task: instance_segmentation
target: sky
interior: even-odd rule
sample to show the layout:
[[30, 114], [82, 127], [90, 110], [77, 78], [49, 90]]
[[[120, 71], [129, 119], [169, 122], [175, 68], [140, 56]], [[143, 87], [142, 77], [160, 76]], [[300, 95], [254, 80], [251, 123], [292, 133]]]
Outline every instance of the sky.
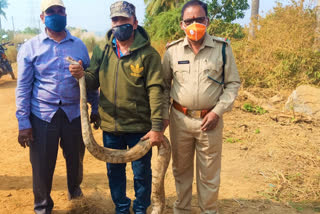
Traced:
[[[89, 30], [88, 31], [103, 33], [107, 31], [111, 25], [109, 15], [110, 17], [110, 5], [118, 0], [63, 0], [66, 7], [68, 26], [76, 27]], [[7, 9], [5, 9], [7, 20], [1, 17], [1, 20], [3, 28], [12, 30], [14, 25], [14, 30], [22, 30], [28, 27], [34, 27], [43, 29], [43, 25], [40, 21], [39, 17], [41, 12], [40, 9], [41, 0], [8, 0], [9, 5]], [[260, 0], [260, 6], [259, 13], [263, 16], [275, 6], [276, 6], [276, 2], [280, 2], [284, 4], [288, 4], [290, 0]], [[145, 7], [144, 0], [126, 0], [132, 3], [136, 6], [136, 13], [138, 21], [142, 26], [145, 13]], [[250, 20], [250, 9], [248, 9], [244, 19], [234, 21], [244, 26], [248, 24]], [[248, 1], [251, 6], [251, 0], [248, 0]]]

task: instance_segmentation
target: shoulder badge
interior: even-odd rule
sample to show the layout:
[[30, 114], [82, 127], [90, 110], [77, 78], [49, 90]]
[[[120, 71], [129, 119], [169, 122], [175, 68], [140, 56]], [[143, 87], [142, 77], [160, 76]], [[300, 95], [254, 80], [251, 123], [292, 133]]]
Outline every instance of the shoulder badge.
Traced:
[[166, 45], [166, 49], [167, 49], [172, 46], [179, 43], [180, 42], [184, 40], [184, 38], [180, 38], [180, 39], [174, 41], [169, 43], [169, 41]]
[[225, 44], [230, 45], [231, 41], [227, 38], [223, 38], [214, 36], [212, 36], [213, 40], [218, 42], [227, 43]]

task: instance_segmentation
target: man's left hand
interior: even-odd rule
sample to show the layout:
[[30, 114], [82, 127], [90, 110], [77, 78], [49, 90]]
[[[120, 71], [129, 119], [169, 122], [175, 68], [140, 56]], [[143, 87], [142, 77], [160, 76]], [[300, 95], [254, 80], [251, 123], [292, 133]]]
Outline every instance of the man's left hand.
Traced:
[[166, 143], [164, 141], [163, 132], [153, 131], [152, 130], [148, 132], [145, 136], [140, 139], [143, 140], [143, 141], [149, 139], [151, 146], [157, 146], [159, 147], [162, 143], [165, 147], [165, 148], [167, 147]]
[[209, 114], [208, 112], [204, 118], [203, 118], [201, 126], [201, 130], [204, 131], [208, 131], [214, 129], [217, 125], [219, 121], [219, 116], [217, 114], [213, 112], [209, 112]]
[[90, 123], [93, 123], [94, 127], [93, 125], [94, 129], [98, 130], [97, 129], [99, 128], [101, 124], [101, 119], [99, 113], [93, 114], [95, 113], [91, 113], [90, 118]]

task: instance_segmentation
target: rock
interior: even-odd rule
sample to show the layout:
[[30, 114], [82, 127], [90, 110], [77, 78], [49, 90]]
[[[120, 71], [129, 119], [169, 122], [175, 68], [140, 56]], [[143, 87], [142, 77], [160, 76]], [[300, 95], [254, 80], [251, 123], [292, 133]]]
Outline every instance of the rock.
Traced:
[[292, 93], [289, 97], [285, 105], [285, 109], [289, 111], [292, 111], [301, 113], [309, 115], [313, 117], [318, 118], [320, 119], [320, 89], [307, 85], [302, 85], [292, 92]]

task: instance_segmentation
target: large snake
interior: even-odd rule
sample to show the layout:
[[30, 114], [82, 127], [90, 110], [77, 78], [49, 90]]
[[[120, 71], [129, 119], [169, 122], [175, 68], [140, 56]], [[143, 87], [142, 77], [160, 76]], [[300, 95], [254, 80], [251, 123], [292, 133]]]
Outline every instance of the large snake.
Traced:
[[[90, 124], [89, 119], [87, 101], [87, 94], [86, 89], [85, 78], [83, 77], [79, 79], [80, 93], [80, 100], [81, 122], [83, 140], [88, 150], [93, 156], [99, 160], [110, 163], [122, 163], [131, 162], [138, 159], [142, 157], [151, 149], [151, 145], [149, 140], [143, 141], [139, 141], [137, 145], [132, 148], [128, 150], [121, 150], [106, 148], [101, 146], [95, 141]], [[165, 207], [165, 201], [164, 180], [167, 168], [170, 161], [171, 153], [171, 149], [170, 144], [168, 139], [164, 136], [166, 147], [162, 145], [158, 148], [157, 165], [153, 168], [152, 177], [152, 194], [151, 198], [152, 202], [152, 210], [151, 214], [163, 214]], [[71, 64], [78, 64], [78, 61], [73, 60], [70, 56], [65, 59]]]

